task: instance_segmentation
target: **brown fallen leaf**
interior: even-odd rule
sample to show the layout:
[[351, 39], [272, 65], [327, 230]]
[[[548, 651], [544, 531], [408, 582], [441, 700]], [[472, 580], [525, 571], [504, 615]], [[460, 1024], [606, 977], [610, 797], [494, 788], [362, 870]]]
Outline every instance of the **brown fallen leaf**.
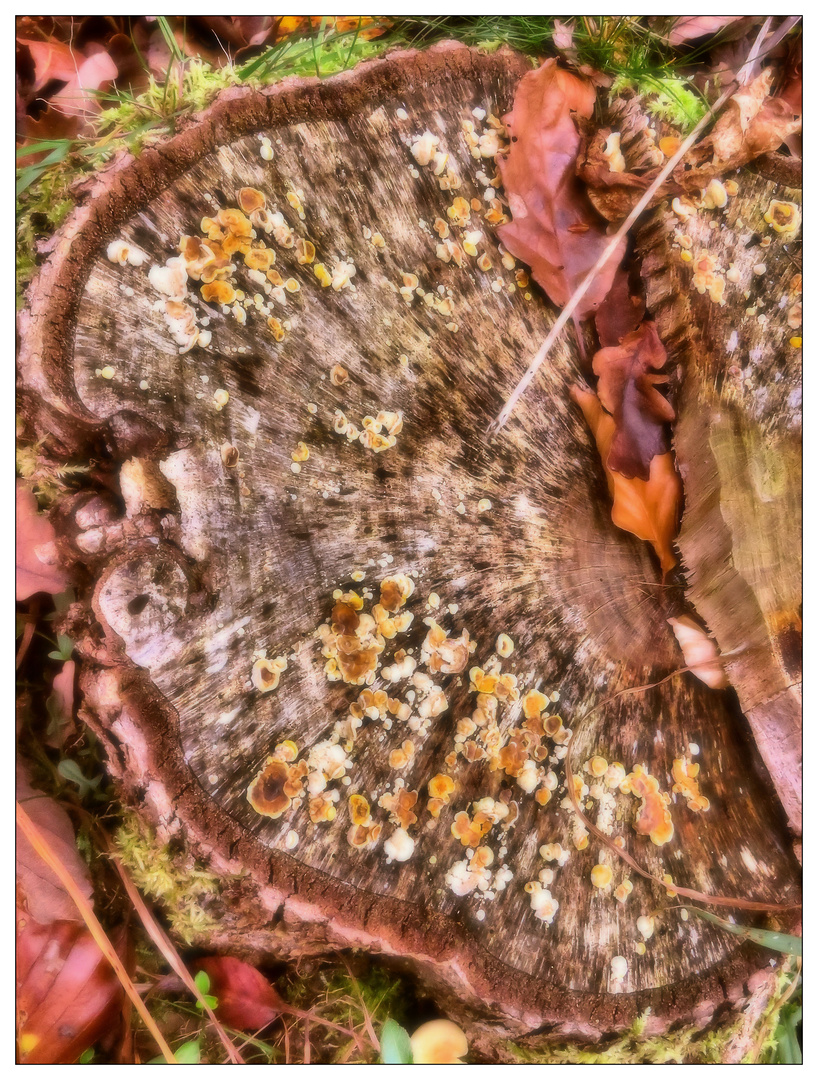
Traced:
[[645, 302], [641, 296], [635, 295], [630, 286], [628, 273], [621, 265], [616, 273], [612, 287], [596, 313], [594, 321], [601, 347], [618, 346], [625, 336], [640, 327], [645, 311]]
[[667, 620], [675, 635], [682, 651], [686, 665], [694, 675], [711, 688], [718, 689], [726, 688], [729, 684], [716, 643], [691, 616], [684, 615], [677, 618], [671, 618]]
[[[505, 247], [516, 257], [530, 266], [533, 277], [557, 306], [564, 306], [588, 272], [594, 267], [608, 242], [604, 225], [589, 202], [574, 173], [581, 140], [573, 116], [591, 117], [596, 93], [589, 80], [564, 69], [552, 58], [522, 78], [516, 92], [512, 112], [504, 118], [512, 138], [509, 154], [498, 162], [513, 219], [497, 230]], [[586, 318], [596, 310], [610, 288], [624, 251], [624, 243], [599, 273], [575, 312], [579, 318]], [[578, 225], [588, 228], [578, 232]]]
[[23, 481], [18, 481], [16, 492], [16, 599], [22, 602], [38, 592], [59, 593], [65, 590], [68, 583], [68, 576], [58, 564], [54, 530], [47, 518], [38, 512], [36, 498]]
[[233, 956], [211, 956], [197, 961], [194, 969], [205, 971], [210, 980], [210, 992], [217, 1000], [216, 1015], [227, 1026], [244, 1032], [253, 1032], [264, 1028], [283, 1012], [287, 1012], [289, 1008], [272, 985], [257, 968]]
[[53, 722], [44, 738], [47, 744], [58, 749], [62, 747], [73, 723], [74, 699], [75, 701], [74, 688], [76, 665], [74, 660], [68, 660], [54, 677], [52, 685], [52, 692], [47, 701], [47, 709]]
[[610, 469], [606, 464], [616, 429], [616, 422], [603, 408], [596, 394], [576, 387], [571, 390], [571, 397], [580, 407], [593, 434], [600, 454], [613, 503], [611, 515], [615, 525], [650, 543], [658, 556], [663, 572], [666, 573], [676, 565], [677, 560], [672, 548], [672, 543], [677, 533], [682, 487], [670, 452], [656, 455], [651, 461], [649, 479], [628, 478]]
[[659, 373], [666, 363], [667, 355], [652, 321], [645, 320], [639, 328], [626, 334], [619, 345], [603, 348], [596, 353], [593, 360], [593, 369], [599, 380], [597, 391], [601, 403], [614, 420], [615, 428], [608, 455], [604, 462], [607, 468], [628, 478], [637, 477], [645, 482], [649, 479], [652, 458], [668, 450], [666, 424], [675, 419], [675, 412], [668, 401], [657, 388], [657, 384], [667, 383], [667, 375]]
[[82, 54], [52, 37], [47, 40], [37, 40], [18, 36], [17, 41], [19, 45], [28, 50], [33, 64], [34, 74], [32, 90], [36, 92], [43, 89], [51, 80], [66, 82], [73, 79], [82, 60]]
[[[18, 763], [16, 780], [17, 798], [68, 871], [83, 895], [90, 900], [93, 893], [88, 867], [77, 850], [73, 826], [65, 810], [53, 799], [32, 787], [22, 763]], [[34, 850], [26, 837], [18, 827], [16, 841], [16, 871], [18, 894], [32, 918], [44, 925], [56, 920], [81, 922], [81, 916], [74, 903], [57, 877]]]
[[76, 921], [57, 920], [46, 925], [38, 923], [26, 910], [18, 909], [16, 918], [17, 1018], [19, 1059], [22, 1064], [74, 1064], [81, 1053], [110, 1031], [120, 1012], [123, 994], [119, 980], [87, 928]]
[[674, 179], [688, 192], [704, 188], [710, 179], [743, 166], [762, 154], [777, 150], [789, 138], [801, 130], [801, 116], [785, 98], [769, 96], [774, 76], [773, 68], [767, 68], [746, 87], [737, 92], [728, 102], [709, 136], [690, 151], [686, 158], [687, 172], [682, 165], [674, 171]]
[[698, 15], [694, 16], [678, 16], [665, 38], [669, 44], [676, 46], [707, 36], [711, 36], [744, 17], [739, 15], [728, 16], [710, 15]]

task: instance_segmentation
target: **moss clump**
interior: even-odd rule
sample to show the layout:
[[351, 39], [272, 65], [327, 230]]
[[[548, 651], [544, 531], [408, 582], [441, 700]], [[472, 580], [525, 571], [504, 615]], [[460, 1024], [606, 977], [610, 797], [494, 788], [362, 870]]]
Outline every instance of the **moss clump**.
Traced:
[[669, 123], [684, 133], [690, 131], [704, 116], [707, 106], [706, 100], [692, 88], [687, 80], [671, 76], [651, 74], [645, 74], [632, 77], [626, 75], [616, 78], [610, 90], [611, 100], [624, 91], [634, 91], [642, 98], [646, 111], [658, 119]]
[[[800, 981], [800, 965], [795, 957], [788, 957], [779, 974], [775, 991], [766, 1010], [759, 1023], [759, 1032], [753, 1047], [742, 1060], [742, 1064], [800, 1064], [800, 1033], [796, 1029], [800, 1020], [801, 1006]], [[791, 1053], [783, 1053], [788, 1047]]]
[[662, 1036], [646, 1037], [644, 1033], [649, 1014], [644, 1014], [621, 1036], [600, 1047], [589, 1048], [570, 1044], [529, 1043], [524, 1046], [510, 1042], [505, 1047], [516, 1062], [534, 1064], [715, 1064], [722, 1063], [726, 1048], [741, 1026], [741, 1016], [725, 1027], [704, 1032], [699, 1027], [686, 1027]]
[[220, 895], [223, 880], [198, 864], [190, 854], [183, 850], [174, 853], [168, 845], [159, 844], [154, 832], [135, 815], [129, 813], [115, 835], [114, 840], [117, 853], [139, 889], [163, 905], [174, 934], [187, 945], [218, 929], [219, 922], [209, 910]]

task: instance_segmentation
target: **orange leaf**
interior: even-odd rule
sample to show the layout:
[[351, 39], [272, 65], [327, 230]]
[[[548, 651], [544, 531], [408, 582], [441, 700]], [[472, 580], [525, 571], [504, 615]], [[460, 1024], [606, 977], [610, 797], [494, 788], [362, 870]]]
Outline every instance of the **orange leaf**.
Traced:
[[682, 490], [671, 453], [656, 455], [651, 462], [648, 481], [623, 476], [611, 470], [606, 464], [616, 429], [616, 422], [603, 408], [596, 394], [573, 387], [570, 395], [580, 406], [594, 437], [601, 457], [613, 503], [611, 516], [614, 524], [648, 542], [653, 546], [665, 574], [678, 562], [671, 547], [677, 532]]

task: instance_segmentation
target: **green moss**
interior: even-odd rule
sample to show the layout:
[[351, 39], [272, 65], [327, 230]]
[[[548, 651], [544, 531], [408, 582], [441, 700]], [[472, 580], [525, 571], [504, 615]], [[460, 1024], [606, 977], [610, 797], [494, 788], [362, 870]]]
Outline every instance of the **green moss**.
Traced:
[[223, 877], [218, 877], [203, 867], [186, 851], [172, 851], [170, 847], [159, 843], [154, 832], [135, 815], [128, 813], [114, 837], [117, 853], [139, 890], [162, 904], [175, 935], [187, 945], [218, 929], [219, 921], [209, 910], [221, 894]]
[[361, 1033], [367, 1050], [364, 1054], [359, 1045], [344, 1034], [327, 1029], [323, 1033], [327, 1060], [335, 1062], [370, 1064], [377, 1060], [377, 1054], [368, 1036], [368, 1024], [378, 1033], [389, 1018], [405, 1024], [416, 1007], [413, 985], [410, 981], [381, 966], [372, 957], [358, 958], [354, 953], [349, 959], [349, 965], [342, 966], [334, 959], [329, 959], [319, 972], [313, 971], [302, 978], [296, 969], [288, 971], [287, 978], [279, 983], [279, 990], [292, 1005], [309, 1010], [313, 1010], [323, 1018], [341, 1026]]
[[600, 1047], [584, 1047], [568, 1043], [531, 1042], [524, 1045], [508, 1042], [505, 1047], [518, 1063], [559, 1064], [717, 1064], [722, 1062], [725, 1049], [742, 1024], [740, 1016], [727, 1026], [702, 1033], [701, 1029], [692, 1026], [683, 1028], [662, 1036], [644, 1037], [648, 1013], [637, 1019], [628, 1032]]
[[642, 97], [646, 111], [658, 119], [669, 123], [684, 133], [692, 129], [704, 115], [707, 107], [705, 99], [693, 89], [688, 81], [677, 77], [644, 73], [634, 77], [626, 74], [617, 78], [611, 87], [610, 94], [612, 98], [624, 91], [635, 91]]
[[[743, 1059], [741, 1064], [800, 1064], [800, 1051], [798, 1026], [801, 1019], [801, 1009], [800, 968], [795, 958], [788, 957], [779, 974], [775, 991], [759, 1025], [759, 1041]], [[794, 980], [797, 984], [792, 994], [789, 989]]]
[[[550, 1043], [545, 1040], [527, 1042], [523, 1045], [512, 1042], [505, 1043], [505, 1048], [517, 1062], [533, 1064], [723, 1064], [725, 1052], [741, 1028], [743, 1021], [740, 1015], [725, 1025], [704, 1031], [693, 1026], [684, 1027], [661, 1036], [645, 1037], [645, 1030], [649, 1014], [644, 1014], [635, 1021], [629, 1031], [601, 1046], [588, 1047], [567, 1043]], [[774, 991], [766, 1010], [757, 1025], [757, 1042], [743, 1059], [742, 1064], [766, 1063], [774, 1061], [780, 1035], [782, 1012], [800, 1008], [800, 1003], [782, 999], [787, 988], [797, 974], [791, 957], [781, 968]]]

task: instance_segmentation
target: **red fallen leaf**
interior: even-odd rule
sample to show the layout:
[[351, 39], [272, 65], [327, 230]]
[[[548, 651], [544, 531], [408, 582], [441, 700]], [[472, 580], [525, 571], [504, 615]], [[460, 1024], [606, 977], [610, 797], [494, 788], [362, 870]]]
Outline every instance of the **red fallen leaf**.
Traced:
[[17, 1020], [19, 1059], [21, 1064], [74, 1064], [80, 1054], [110, 1030], [121, 1008], [123, 991], [120, 982], [86, 927], [73, 921], [59, 920], [43, 926], [27, 912], [18, 908], [16, 944], [17, 976]]
[[669, 44], [676, 46], [706, 36], [710, 36], [742, 18], [740, 15], [730, 16], [714, 16], [701, 15], [697, 16], [684, 16], [678, 17], [666, 38]]
[[574, 387], [571, 391], [571, 398], [579, 404], [595, 439], [601, 458], [613, 503], [611, 515], [614, 524], [650, 543], [656, 552], [664, 574], [674, 567], [677, 561], [672, 549], [672, 543], [677, 533], [682, 491], [681, 483], [670, 452], [656, 455], [650, 463], [650, 473], [647, 481], [636, 478], [628, 478], [610, 469], [607, 464], [611, 445], [616, 429], [616, 422], [602, 407], [596, 394]]
[[652, 321], [644, 321], [638, 329], [625, 335], [620, 345], [600, 349], [593, 358], [593, 369], [599, 378], [598, 393], [600, 401], [615, 422], [615, 430], [608, 455], [605, 461], [606, 467], [629, 478], [636, 477], [648, 481], [652, 458], [668, 449], [665, 424], [675, 419], [675, 411], [655, 385], [666, 382], [668, 376], [658, 373], [668, 358]]
[[257, 1031], [267, 1026], [283, 1011], [287, 1010], [286, 1004], [271, 984], [258, 969], [247, 963], [231, 956], [212, 956], [197, 961], [195, 969], [205, 971], [210, 980], [210, 993], [217, 998], [218, 1004], [215, 1013], [219, 1020], [229, 1027], [248, 1032]]
[[641, 324], [645, 310], [644, 300], [639, 296], [631, 295], [628, 272], [621, 267], [617, 271], [611, 289], [595, 314], [595, 325], [600, 343], [603, 347], [616, 346], [620, 344], [625, 335], [637, 329]]
[[[16, 872], [18, 893], [32, 918], [45, 925], [56, 920], [80, 922], [81, 917], [73, 901], [58, 878], [34, 850], [18, 826], [16, 838]], [[56, 801], [31, 787], [22, 765], [18, 764], [16, 782], [17, 798], [37, 828], [43, 833], [51, 848], [69, 871], [82, 894], [90, 900], [93, 893], [88, 867], [77, 851], [74, 831], [68, 815]]]
[[47, 592], [53, 595], [64, 591], [68, 583], [68, 578], [62, 568], [57, 565], [57, 554], [54, 529], [44, 515], [39, 514], [35, 497], [22, 481], [18, 481], [16, 492], [16, 599], [22, 602], [38, 592]]
[[[516, 91], [513, 110], [504, 119], [512, 138], [509, 154], [498, 161], [513, 220], [497, 229], [503, 243], [512, 255], [529, 265], [533, 276], [556, 305], [564, 306], [587, 273], [593, 268], [608, 242], [604, 225], [589, 202], [574, 173], [581, 141], [572, 114], [590, 118], [595, 104], [595, 89], [587, 79], [561, 68], [553, 58], [523, 77]], [[595, 311], [609, 290], [624, 250], [624, 240], [619, 250], [601, 270], [577, 309], [577, 316], [583, 319]], [[588, 229], [580, 232], [571, 227], [587, 224]]]

